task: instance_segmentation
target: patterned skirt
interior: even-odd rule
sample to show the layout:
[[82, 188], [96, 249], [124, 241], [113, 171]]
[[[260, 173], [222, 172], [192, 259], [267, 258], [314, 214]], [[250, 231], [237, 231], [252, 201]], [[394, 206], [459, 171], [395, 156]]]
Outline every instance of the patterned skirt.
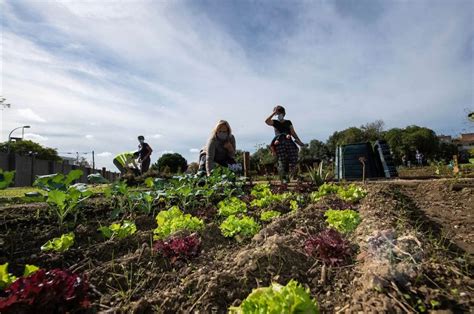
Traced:
[[275, 145], [276, 149], [276, 151], [279, 162], [287, 163], [290, 165], [296, 165], [298, 160], [298, 153], [299, 151], [297, 146], [294, 141], [285, 139], [286, 140], [282, 140], [279, 144]]

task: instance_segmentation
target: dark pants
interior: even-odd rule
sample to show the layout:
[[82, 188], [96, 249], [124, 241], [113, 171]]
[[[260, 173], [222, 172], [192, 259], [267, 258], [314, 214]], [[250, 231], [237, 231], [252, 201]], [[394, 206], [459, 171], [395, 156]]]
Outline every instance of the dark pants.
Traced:
[[149, 170], [151, 159], [149, 158], [144, 159], [141, 163], [141, 173], [143, 174]]
[[[198, 172], [202, 172], [206, 173], [206, 160], [207, 156], [205, 152], [200, 155], [199, 168]], [[234, 164], [236, 163], [235, 159], [229, 157], [224, 160], [215, 160], [213, 161], [221, 166], [226, 167], [227, 167], [232, 164]]]
[[118, 169], [122, 175], [126, 173], [127, 172], [125, 168], [121, 165], [117, 159], [115, 159], [114, 158], [113, 163]]

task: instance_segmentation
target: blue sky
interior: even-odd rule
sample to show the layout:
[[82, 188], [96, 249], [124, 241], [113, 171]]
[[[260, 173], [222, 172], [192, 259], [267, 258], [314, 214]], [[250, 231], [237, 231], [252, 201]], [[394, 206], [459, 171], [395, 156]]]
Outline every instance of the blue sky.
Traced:
[[1, 93], [13, 107], [4, 111], [4, 140], [8, 130], [20, 125], [31, 124], [27, 137], [64, 152], [96, 150], [98, 166], [112, 167], [111, 159], [115, 153], [136, 149], [136, 136], [143, 133], [154, 149], [154, 161], [164, 152], [180, 152], [190, 161], [197, 160], [197, 150], [202, 147], [217, 119], [226, 119], [232, 124], [239, 149], [254, 151], [256, 144], [269, 143], [273, 131], [262, 122], [276, 104], [283, 104], [303, 141], [317, 139], [325, 141], [334, 131], [380, 119], [384, 120], [387, 128], [414, 124], [426, 126], [445, 134], [474, 131], [463, 116], [474, 107], [474, 32], [473, 21], [474, 1], [389, 1], [367, 0], [302, 1], [198, 0], [173, 1], [1, 1], [2, 39]]

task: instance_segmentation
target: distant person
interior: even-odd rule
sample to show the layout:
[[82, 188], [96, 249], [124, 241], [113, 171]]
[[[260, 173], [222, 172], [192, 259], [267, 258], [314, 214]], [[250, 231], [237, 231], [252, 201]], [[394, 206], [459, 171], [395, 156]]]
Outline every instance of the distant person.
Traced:
[[131, 172], [135, 174], [135, 175], [139, 174], [139, 169], [136, 163], [135, 159], [139, 156], [139, 152], [125, 152], [116, 156], [113, 160], [114, 165], [115, 165], [122, 175], [127, 174], [125, 173]]
[[139, 143], [138, 150], [139, 156], [140, 170], [141, 174], [143, 174], [149, 170], [151, 159], [150, 157], [153, 151], [149, 144], [145, 143], [145, 138], [141, 134], [138, 138]]
[[407, 156], [404, 154], [401, 159], [402, 161], [402, 165], [406, 167], [407, 165]]
[[213, 169], [218, 165], [232, 168], [236, 163], [235, 159], [234, 159], [236, 151], [236, 142], [230, 126], [228, 122], [224, 120], [220, 120], [212, 131], [211, 135], [207, 142], [206, 146], [200, 151], [199, 169], [198, 173], [210, 175]]
[[415, 157], [417, 161], [417, 164], [420, 166], [424, 165], [423, 164], [423, 157], [424, 157], [422, 153], [420, 152], [418, 151], [420, 150], [416, 150], [416, 154]]
[[[280, 178], [284, 183], [289, 182], [288, 173], [293, 178], [296, 174], [296, 167], [298, 160], [298, 154], [299, 150], [296, 144], [302, 147], [306, 146], [299, 138], [294, 129], [292, 122], [289, 120], [285, 120], [286, 112], [284, 107], [280, 106], [276, 106], [273, 110], [272, 114], [265, 120], [266, 125], [273, 126], [275, 132], [275, 136], [270, 145], [271, 152], [276, 155], [278, 159], [278, 166]], [[277, 119], [272, 119], [275, 115]], [[294, 137], [295, 141], [292, 141]]]

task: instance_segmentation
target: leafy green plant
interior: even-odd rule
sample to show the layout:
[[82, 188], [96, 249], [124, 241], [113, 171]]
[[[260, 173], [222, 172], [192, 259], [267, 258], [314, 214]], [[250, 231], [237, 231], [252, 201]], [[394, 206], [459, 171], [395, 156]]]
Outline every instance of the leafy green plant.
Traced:
[[66, 191], [58, 190], [50, 190], [47, 197], [46, 201], [48, 204], [52, 213], [56, 214], [60, 228], [63, 228], [64, 222], [68, 215], [72, 215], [74, 218], [74, 224], [77, 220], [77, 217], [79, 213], [79, 206], [81, 203], [92, 195], [92, 192], [86, 189], [81, 190], [74, 186], [70, 186]]
[[265, 221], [270, 221], [274, 219], [275, 218], [279, 217], [281, 214], [280, 212], [272, 210], [268, 210], [270, 211], [265, 211], [261, 213], [260, 218], [260, 220]]
[[109, 226], [103, 226], [97, 229], [102, 233], [102, 235], [105, 237], [109, 239], [117, 237], [117, 238], [122, 239], [127, 237], [135, 233], [137, 230], [136, 226], [134, 222], [128, 220], [124, 220], [123, 223], [114, 223]]
[[204, 227], [204, 223], [200, 218], [194, 217], [189, 214], [185, 214], [176, 206], [174, 206], [168, 210], [159, 212], [156, 219], [158, 226], [154, 231], [154, 240], [163, 239], [169, 236], [178, 231], [184, 230], [191, 231], [199, 231]]
[[57, 252], [62, 253], [68, 250], [74, 244], [75, 236], [73, 232], [65, 234], [58, 238], [54, 238], [46, 242], [41, 248], [42, 251], [53, 251]]
[[15, 172], [16, 171], [5, 171], [1, 169], [0, 170], [0, 190], [3, 190], [9, 187], [13, 181], [14, 180]]
[[359, 213], [353, 210], [334, 210], [330, 209], [325, 212], [326, 222], [332, 227], [338, 231], [345, 234], [352, 232], [357, 227], [361, 220]]
[[131, 213], [135, 210], [135, 204], [134, 199], [131, 194], [131, 192], [126, 182], [124, 181], [119, 181], [110, 185], [105, 191], [105, 196], [111, 201], [111, 205], [114, 209], [111, 214], [112, 218], [117, 218], [120, 214]]
[[8, 263], [4, 263], [6, 264], [0, 265], [0, 290], [2, 290], [6, 288], [16, 280], [17, 278], [8, 272]]
[[33, 185], [47, 191], [58, 190], [66, 191], [72, 184], [76, 180], [82, 177], [83, 171], [78, 169], [71, 171], [66, 175], [59, 173], [48, 175], [38, 176], [33, 184]]
[[220, 226], [221, 233], [226, 237], [235, 237], [239, 242], [242, 238], [251, 237], [257, 233], [258, 233], [260, 229], [260, 225], [251, 217], [244, 215], [240, 218], [236, 217], [235, 215], [231, 215], [222, 222]]
[[316, 300], [312, 299], [308, 289], [303, 288], [303, 286], [294, 280], [290, 280], [286, 286], [283, 286], [277, 283], [273, 283], [268, 287], [257, 288], [253, 290], [249, 296], [243, 301], [239, 307], [232, 307], [228, 310], [230, 314], [269, 313], [273, 314], [282, 313], [319, 313], [318, 305]]
[[324, 183], [319, 187], [318, 191], [313, 192], [310, 197], [313, 202], [317, 202], [318, 201], [323, 197], [331, 194], [335, 194], [338, 192], [339, 188], [339, 187], [333, 184], [329, 183]]
[[[0, 265], [0, 290], [4, 290], [5, 289], [18, 279], [17, 277], [13, 275], [8, 272], [8, 263], [4, 263], [6, 264]], [[26, 277], [35, 272], [39, 270], [39, 267], [32, 265], [26, 264], [24, 270], [23, 277]]]
[[312, 183], [317, 186], [320, 186], [324, 184], [329, 178], [331, 174], [331, 172], [327, 170], [323, 167], [323, 162], [320, 162], [318, 166], [316, 167], [309, 167], [308, 170], [308, 174], [310, 178]]
[[23, 275], [23, 277], [26, 277], [35, 272], [39, 270], [40, 268], [38, 266], [26, 264], [25, 267]]
[[251, 206], [255, 206], [259, 208], [265, 208], [275, 203], [284, 201], [292, 198], [294, 194], [290, 193], [286, 193], [278, 194], [272, 192], [268, 184], [256, 184], [252, 189], [251, 194], [256, 198], [251, 202]]
[[245, 202], [236, 197], [233, 197], [226, 199], [218, 203], [218, 215], [227, 217], [231, 215], [234, 215], [247, 212], [247, 206]]
[[361, 188], [353, 184], [351, 184], [345, 188], [344, 187], [340, 187], [337, 192], [338, 197], [345, 201], [354, 202], [356, 202], [363, 198], [367, 195], [367, 192]]

